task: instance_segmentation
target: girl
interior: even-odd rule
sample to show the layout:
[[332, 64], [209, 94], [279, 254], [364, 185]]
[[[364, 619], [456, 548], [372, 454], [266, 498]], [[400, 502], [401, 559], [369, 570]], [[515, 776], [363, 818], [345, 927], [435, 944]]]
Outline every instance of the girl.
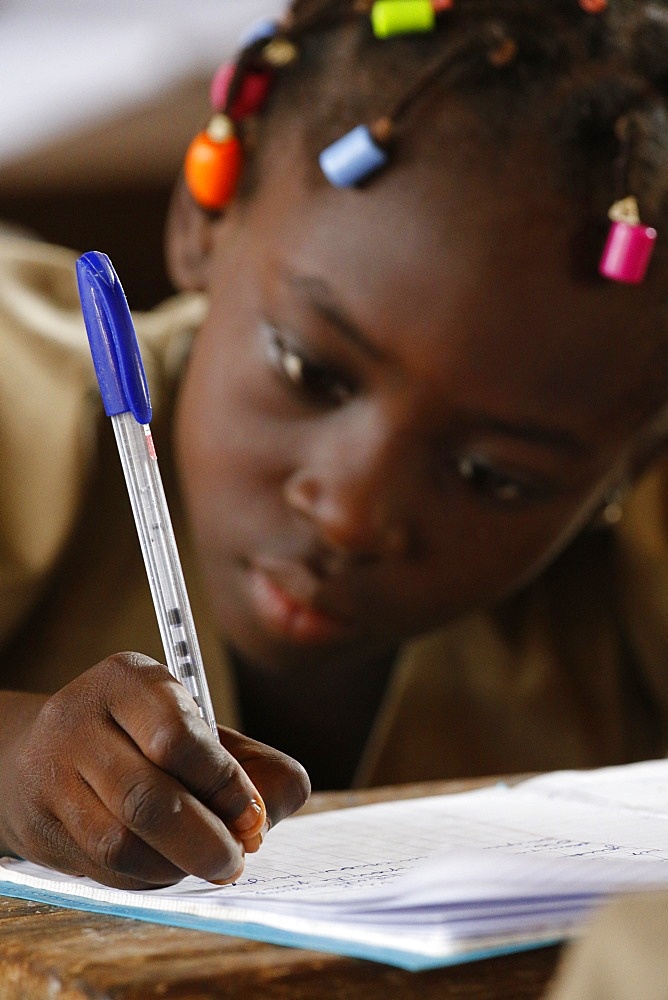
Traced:
[[[214, 117], [190, 148], [168, 227], [168, 259], [176, 285], [199, 296], [180, 301], [196, 331], [173, 413], [175, 471], [203, 593], [206, 672], [232, 679], [242, 731], [303, 761], [318, 787], [628, 760], [664, 751], [665, 577], [662, 452], [666, 439], [665, 195], [668, 188], [668, 15], [664, 5], [622, 0], [297, 0], [281, 22], [253, 27], [239, 56], [213, 83]], [[302, 802], [305, 780], [294, 764], [227, 731], [228, 756], [195, 726], [188, 699], [157, 665], [139, 668], [127, 653], [82, 675], [51, 698], [13, 694], [5, 702], [0, 839], [4, 849], [79, 870], [113, 884], [160, 883], [206, 867], [201, 851], [194, 868], [182, 846], [204, 821], [220, 865], [208, 877], [230, 877], [241, 860], [225, 830], [259, 791], [275, 821]], [[11, 643], [23, 687], [51, 684], [100, 646], [100, 635], [53, 653], [67, 588], [26, 614]], [[112, 545], [121, 586], [101, 614], [108, 644], [133, 575], [117, 550], [121, 530], [99, 540], [99, 509], [68, 547], [69, 611], [80, 613], [109, 562], [90, 558], [91, 546]], [[179, 366], [174, 337], [148, 330], [164, 373]], [[108, 500], [103, 470], [93, 485]], [[234, 777], [231, 794], [217, 768]]]

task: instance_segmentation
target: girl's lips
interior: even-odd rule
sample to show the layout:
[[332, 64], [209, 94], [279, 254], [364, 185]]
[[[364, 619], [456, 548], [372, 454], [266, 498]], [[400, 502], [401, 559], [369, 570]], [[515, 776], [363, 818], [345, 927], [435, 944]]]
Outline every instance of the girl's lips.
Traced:
[[297, 597], [262, 568], [253, 565], [249, 569], [250, 594], [257, 615], [269, 630], [282, 637], [298, 643], [315, 643], [331, 641], [341, 638], [348, 629], [344, 619], [317, 609], [307, 600]]

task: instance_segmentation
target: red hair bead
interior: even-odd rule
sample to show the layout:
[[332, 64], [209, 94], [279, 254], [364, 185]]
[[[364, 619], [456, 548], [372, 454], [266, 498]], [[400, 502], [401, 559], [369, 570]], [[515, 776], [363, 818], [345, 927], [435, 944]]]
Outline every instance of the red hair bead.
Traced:
[[214, 211], [219, 211], [227, 205], [235, 193], [243, 167], [243, 151], [241, 143], [235, 133], [233, 123], [226, 115], [215, 115], [207, 129], [199, 133], [192, 141], [186, 154], [184, 167], [186, 183], [194, 199], [201, 207]]
[[579, 0], [579, 4], [582, 10], [588, 13], [596, 14], [601, 13], [608, 7], [608, 0]]
[[[226, 111], [236, 122], [260, 112], [268, 96], [273, 80], [274, 74], [268, 70], [253, 70], [249, 69], [245, 73], [233, 104]], [[235, 63], [228, 63], [221, 66], [216, 73], [212, 81], [210, 91], [210, 101], [213, 108], [217, 111], [222, 111], [226, 108], [231, 84], [238, 67]]]

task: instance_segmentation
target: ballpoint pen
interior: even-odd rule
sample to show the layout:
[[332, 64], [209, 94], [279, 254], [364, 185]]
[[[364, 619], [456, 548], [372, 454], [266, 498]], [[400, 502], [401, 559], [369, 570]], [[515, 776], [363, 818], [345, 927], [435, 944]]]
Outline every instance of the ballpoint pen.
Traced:
[[95, 369], [106, 414], [111, 418], [132, 507], [169, 672], [187, 688], [198, 706], [201, 715], [217, 737], [217, 729], [200, 650], [150, 428], [152, 412], [146, 377], [134, 327], [123, 288], [109, 258], [103, 253], [89, 252], [79, 258], [76, 267], [80, 299]]

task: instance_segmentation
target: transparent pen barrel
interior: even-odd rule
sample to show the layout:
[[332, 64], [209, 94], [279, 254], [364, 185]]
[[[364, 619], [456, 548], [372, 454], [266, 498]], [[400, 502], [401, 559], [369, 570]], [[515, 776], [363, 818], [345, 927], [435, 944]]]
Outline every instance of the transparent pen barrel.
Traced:
[[192, 614], [149, 426], [139, 424], [129, 411], [111, 417], [135, 519], [169, 672], [184, 685], [196, 702], [204, 719], [217, 736], [217, 729]]

